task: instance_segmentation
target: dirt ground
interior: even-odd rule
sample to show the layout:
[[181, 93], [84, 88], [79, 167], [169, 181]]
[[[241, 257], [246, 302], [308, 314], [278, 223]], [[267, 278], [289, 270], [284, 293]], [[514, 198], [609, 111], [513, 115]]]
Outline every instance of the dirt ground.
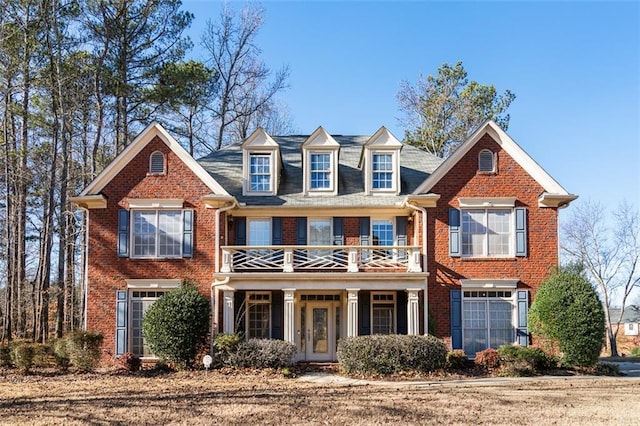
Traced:
[[21, 376], [0, 371], [0, 424], [64, 425], [85, 424], [109, 425], [128, 424], [181, 424], [188, 425], [223, 424], [347, 424], [351, 425], [370, 424], [603, 424], [629, 425], [640, 423], [640, 378], [559, 378], [552, 380], [516, 380], [505, 383], [458, 385], [448, 383], [418, 387], [401, 385], [383, 386], [373, 384], [357, 385], [309, 383], [272, 374], [225, 375], [214, 372], [171, 373], [152, 377], [134, 376], [122, 374], [42, 375]]

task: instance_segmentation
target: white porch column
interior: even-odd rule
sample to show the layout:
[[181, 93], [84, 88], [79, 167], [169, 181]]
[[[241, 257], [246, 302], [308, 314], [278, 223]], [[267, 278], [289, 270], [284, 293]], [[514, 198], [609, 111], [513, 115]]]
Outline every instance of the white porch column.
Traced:
[[294, 272], [294, 262], [293, 249], [291, 248], [288, 248], [284, 249], [284, 259], [283, 272]]
[[234, 295], [235, 291], [231, 290], [224, 290], [223, 316], [223, 332], [229, 334], [233, 334], [235, 330], [234, 317]]
[[347, 337], [353, 337], [358, 335], [358, 295], [359, 289], [347, 289], [348, 294], [347, 309]]
[[419, 293], [420, 289], [407, 289], [408, 296], [407, 300], [407, 327], [408, 335], [419, 335]]
[[283, 289], [284, 295], [284, 332], [283, 337], [285, 341], [290, 342], [295, 344], [296, 335], [295, 330], [295, 309], [294, 305], [295, 295], [295, 289]]
[[227, 248], [223, 248], [222, 251], [222, 263], [221, 272], [224, 273], [228, 273], [232, 271], [233, 255], [232, 251]]

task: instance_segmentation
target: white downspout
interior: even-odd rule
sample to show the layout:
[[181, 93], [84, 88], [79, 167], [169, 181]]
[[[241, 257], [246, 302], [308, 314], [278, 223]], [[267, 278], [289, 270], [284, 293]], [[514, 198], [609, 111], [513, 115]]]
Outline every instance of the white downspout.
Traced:
[[[423, 271], [428, 273], [427, 239], [427, 213], [425, 208], [414, 205], [409, 202], [405, 200], [402, 205], [408, 207], [413, 210], [421, 212], [422, 226], [422, 235]], [[423, 317], [424, 325], [424, 335], [428, 335], [428, 276], [425, 280], [424, 303]]]
[[216, 210], [215, 221], [216, 222], [215, 229], [215, 236], [216, 240], [215, 245], [215, 267], [214, 271], [215, 273], [219, 272], [220, 266], [219, 252], [220, 250], [220, 219], [221, 213], [225, 212], [234, 208], [238, 206], [237, 202], [234, 200], [229, 206], [223, 207]]
[[88, 276], [89, 254], [88, 252], [89, 248], [89, 228], [90, 224], [89, 217], [89, 209], [84, 207], [78, 206], [85, 214], [86, 223], [85, 238], [84, 262], [83, 267], [84, 294], [83, 321], [83, 330], [87, 332], [87, 324], [88, 302], [88, 289], [89, 281]]

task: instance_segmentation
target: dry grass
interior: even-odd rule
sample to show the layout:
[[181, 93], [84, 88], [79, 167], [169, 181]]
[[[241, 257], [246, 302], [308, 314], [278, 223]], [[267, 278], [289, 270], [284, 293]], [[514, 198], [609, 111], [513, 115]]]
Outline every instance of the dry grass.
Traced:
[[552, 380], [512, 381], [500, 384], [464, 386], [449, 384], [425, 387], [364, 385], [314, 384], [268, 374], [224, 375], [216, 373], [176, 373], [153, 377], [102, 374], [54, 376], [17, 376], [0, 372], [0, 424], [97, 424], [101, 425], [138, 424], [410, 424], [638, 424], [640, 420], [640, 379], [624, 378], [560, 378]]

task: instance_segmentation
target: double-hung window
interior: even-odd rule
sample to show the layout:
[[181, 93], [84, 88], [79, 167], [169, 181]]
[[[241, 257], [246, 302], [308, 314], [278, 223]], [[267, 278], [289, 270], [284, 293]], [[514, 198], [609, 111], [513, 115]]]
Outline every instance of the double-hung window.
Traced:
[[396, 332], [395, 315], [396, 317], [395, 293], [391, 292], [375, 292], [371, 294], [371, 330], [372, 334], [392, 334]]
[[513, 344], [515, 340], [515, 329], [513, 323], [513, 291], [469, 291], [465, 290], [463, 300], [463, 346], [465, 353], [472, 355], [489, 347], [494, 348], [504, 345]]
[[372, 190], [393, 189], [393, 154], [373, 153], [372, 156]]
[[132, 210], [133, 220], [133, 257], [180, 257], [182, 253], [183, 221], [183, 210]]
[[[394, 236], [393, 221], [389, 219], [373, 219], [371, 227], [372, 245], [377, 246], [394, 246]], [[386, 258], [392, 257], [394, 251], [390, 250], [375, 250], [374, 255]]]
[[271, 301], [271, 292], [252, 292], [247, 294], [246, 299], [247, 308], [246, 311], [246, 332], [248, 338], [258, 338], [265, 339], [270, 337]]
[[514, 233], [512, 217], [512, 209], [473, 209], [469, 210], [462, 210], [461, 214], [462, 230], [462, 255], [470, 257], [506, 257], [513, 256], [513, 247]]
[[[316, 218], [311, 218], [308, 220], [309, 234], [309, 246], [328, 246], [332, 245], [332, 235], [331, 220], [327, 218], [320, 219]], [[332, 253], [332, 250], [324, 249], [318, 249], [314, 250], [309, 250], [309, 256], [311, 260], [327, 256]]]
[[271, 154], [257, 153], [250, 154], [249, 175], [250, 190], [258, 192], [267, 192], [271, 191]]
[[331, 153], [310, 153], [310, 190], [327, 190], [331, 189]]

